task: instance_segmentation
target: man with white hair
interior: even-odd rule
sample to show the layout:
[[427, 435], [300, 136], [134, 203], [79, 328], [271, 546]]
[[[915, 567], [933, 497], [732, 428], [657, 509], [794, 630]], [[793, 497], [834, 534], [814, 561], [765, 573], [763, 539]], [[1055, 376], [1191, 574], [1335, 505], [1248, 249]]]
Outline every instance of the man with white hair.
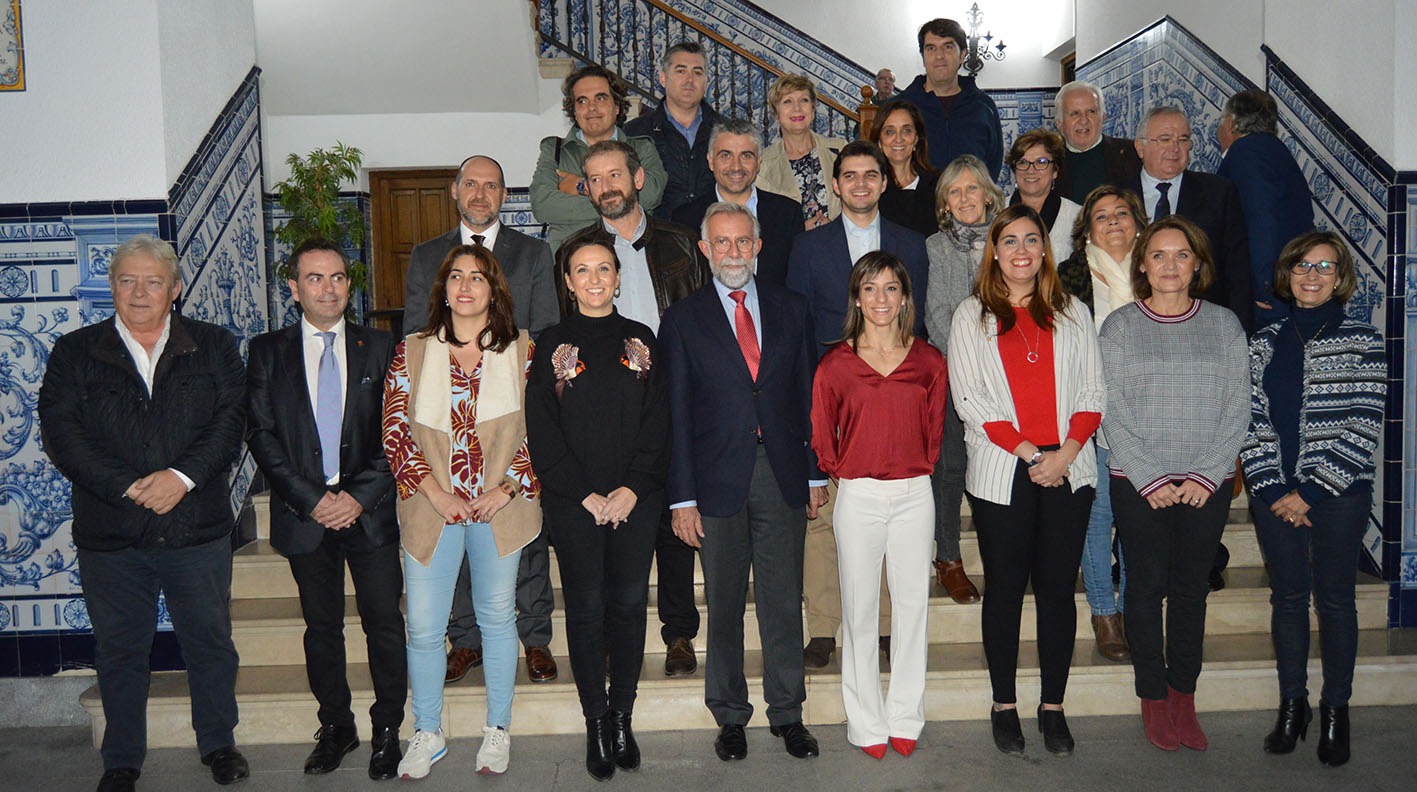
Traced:
[[1111, 137], [1102, 133], [1107, 117], [1102, 93], [1097, 86], [1081, 80], [1068, 83], [1059, 90], [1055, 100], [1057, 128], [1066, 141], [1067, 153], [1060, 164], [1056, 183], [1063, 196], [1081, 205], [1092, 190], [1104, 184], [1124, 187], [1133, 179], [1142, 166], [1131, 139]]

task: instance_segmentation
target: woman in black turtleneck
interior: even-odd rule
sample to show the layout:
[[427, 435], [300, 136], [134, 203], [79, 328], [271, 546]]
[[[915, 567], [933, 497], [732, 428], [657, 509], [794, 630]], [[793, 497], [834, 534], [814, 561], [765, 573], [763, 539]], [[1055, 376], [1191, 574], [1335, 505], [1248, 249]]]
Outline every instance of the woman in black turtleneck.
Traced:
[[[616, 313], [613, 300], [619, 292], [619, 263], [613, 250], [595, 239], [568, 243], [564, 279], [578, 310], [539, 336], [526, 393], [527, 436], [532, 465], [540, 481], [544, 522], [556, 551], [563, 591], [570, 661], [587, 725], [587, 771], [598, 780], [608, 779], [617, 769], [636, 770], [641, 757], [629, 723], [643, 658], [649, 573], [658, 525], [665, 511], [664, 487], [667, 464], [669, 408], [655, 337], [648, 327]], [[605, 684], [607, 655], [610, 680], [608, 695]]]
[[1241, 456], [1259, 538], [1270, 574], [1273, 634], [1281, 698], [1276, 725], [1263, 742], [1266, 753], [1290, 753], [1305, 734], [1312, 716], [1306, 689], [1309, 648], [1309, 605], [1311, 594], [1322, 635], [1322, 680], [1318, 758], [1332, 767], [1349, 761], [1349, 706], [1358, 638], [1354, 593], [1359, 552], [1371, 505], [1374, 455], [1383, 425], [1387, 372], [1382, 334], [1369, 324], [1346, 316], [1342, 307], [1358, 286], [1352, 256], [1337, 233], [1313, 231], [1291, 240], [1279, 254], [1274, 279], [1274, 294], [1294, 303], [1290, 317], [1260, 329], [1251, 343], [1252, 423]]

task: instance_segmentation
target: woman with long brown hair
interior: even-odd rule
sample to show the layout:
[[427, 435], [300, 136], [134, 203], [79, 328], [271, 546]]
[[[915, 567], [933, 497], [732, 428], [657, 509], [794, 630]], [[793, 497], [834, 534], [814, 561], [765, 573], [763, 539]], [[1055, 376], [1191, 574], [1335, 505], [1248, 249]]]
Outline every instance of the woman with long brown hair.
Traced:
[[930, 165], [924, 122], [919, 110], [910, 102], [898, 100], [889, 102], [879, 110], [868, 139], [880, 147], [891, 166], [887, 179], [887, 186], [879, 205], [881, 214], [888, 220], [916, 231], [927, 237], [939, 230], [940, 225], [936, 217], [935, 191], [940, 172]]
[[446, 629], [462, 558], [466, 556], [471, 574], [472, 597], [483, 638], [487, 717], [475, 766], [480, 774], [505, 773], [509, 760], [511, 707], [518, 655], [514, 599], [520, 550], [540, 533], [539, 487], [528, 458], [524, 404], [526, 375], [533, 349], [528, 335], [514, 326], [509, 288], [495, 255], [482, 245], [461, 245], [447, 253], [431, 288], [428, 328], [399, 344], [384, 385], [384, 448], [397, 483], [408, 614], [408, 663], [415, 731], [398, 770], [403, 778], [422, 778], [447, 753], [441, 725]]
[[1037, 716], [1047, 751], [1067, 755], [1074, 746], [1062, 709], [1076, 631], [1075, 587], [1097, 473], [1091, 437], [1099, 425], [1105, 396], [1095, 329], [1089, 310], [1065, 292], [1056, 272], [1043, 220], [1029, 205], [1017, 204], [1002, 211], [990, 228], [974, 290], [953, 315], [948, 347], [955, 404], [964, 425], [968, 455], [965, 484], [988, 584], [983, 597], [982, 632], [993, 692], [992, 727], [996, 747], [1007, 754], [1024, 751], [1015, 690], [1021, 615], [1025, 590], [1030, 584], [1036, 601], [1037, 637], [1042, 687]]

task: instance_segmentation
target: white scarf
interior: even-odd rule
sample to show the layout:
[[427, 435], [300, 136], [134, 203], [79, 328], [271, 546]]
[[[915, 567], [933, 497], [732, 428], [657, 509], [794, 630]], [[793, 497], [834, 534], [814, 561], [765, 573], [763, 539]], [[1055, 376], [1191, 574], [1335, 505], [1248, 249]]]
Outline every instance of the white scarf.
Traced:
[[[415, 395], [412, 413], [413, 421], [442, 432], [452, 438], [451, 409], [451, 350], [441, 331], [436, 335], [428, 338], [424, 350], [418, 391]], [[477, 398], [475, 404], [475, 422], [484, 422], [516, 411], [521, 408], [516, 378], [521, 372], [516, 352], [517, 344], [512, 343], [503, 351], [484, 350]]]
[[1110, 312], [1136, 300], [1132, 289], [1129, 268], [1117, 262], [1104, 250], [1095, 244], [1088, 242], [1085, 249], [1087, 261], [1093, 284], [1093, 312], [1096, 325], [1099, 329], [1103, 321]]

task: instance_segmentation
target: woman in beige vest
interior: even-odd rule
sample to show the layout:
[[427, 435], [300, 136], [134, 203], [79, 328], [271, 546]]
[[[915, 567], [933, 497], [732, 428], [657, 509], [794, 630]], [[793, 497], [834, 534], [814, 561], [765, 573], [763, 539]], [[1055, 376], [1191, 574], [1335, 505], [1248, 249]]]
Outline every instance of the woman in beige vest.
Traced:
[[532, 353], [529, 337], [515, 328], [509, 289], [495, 256], [486, 247], [463, 245], [447, 253], [431, 289], [428, 328], [399, 344], [385, 384], [383, 431], [386, 455], [397, 482], [408, 613], [408, 663], [415, 731], [398, 771], [403, 778], [422, 778], [447, 753], [441, 723], [445, 655], [444, 642], [454, 588], [464, 554], [471, 570], [472, 596], [483, 638], [487, 717], [475, 766], [480, 774], [504, 773], [510, 753], [509, 724], [518, 653], [514, 597], [520, 550], [540, 533], [539, 485], [529, 464], [524, 413], [525, 377]]

